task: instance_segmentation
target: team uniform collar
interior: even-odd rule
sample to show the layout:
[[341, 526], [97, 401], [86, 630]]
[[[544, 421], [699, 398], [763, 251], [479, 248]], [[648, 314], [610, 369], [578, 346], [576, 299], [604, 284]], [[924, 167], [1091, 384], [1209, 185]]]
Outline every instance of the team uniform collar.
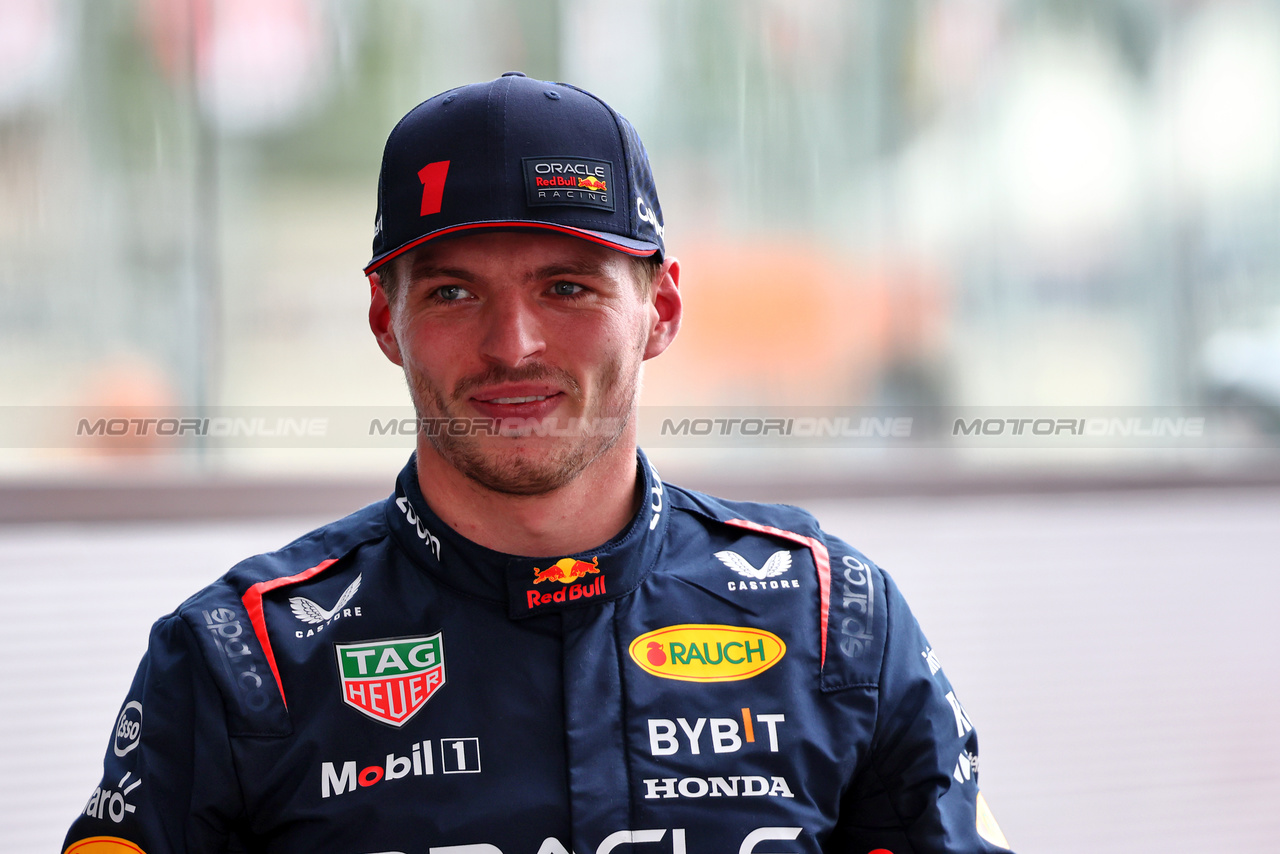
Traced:
[[643, 483], [643, 498], [639, 511], [624, 530], [601, 547], [573, 554], [529, 558], [499, 552], [470, 541], [449, 527], [430, 509], [419, 486], [415, 453], [400, 473], [395, 491], [386, 504], [386, 518], [396, 539], [413, 560], [445, 584], [473, 597], [506, 603], [510, 617], [517, 619], [575, 608], [591, 607], [623, 597], [634, 591], [656, 562], [670, 514], [666, 506], [662, 481], [644, 453], [637, 450], [637, 472]]

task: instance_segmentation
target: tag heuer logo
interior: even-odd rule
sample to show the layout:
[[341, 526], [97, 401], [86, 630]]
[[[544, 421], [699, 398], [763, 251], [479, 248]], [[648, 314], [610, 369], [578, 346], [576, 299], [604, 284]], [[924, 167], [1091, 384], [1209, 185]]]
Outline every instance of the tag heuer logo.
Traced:
[[398, 728], [415, 715], [445, 682], [442, 631], [430, 636], [335, 644], [344, 702], [368, 716]]

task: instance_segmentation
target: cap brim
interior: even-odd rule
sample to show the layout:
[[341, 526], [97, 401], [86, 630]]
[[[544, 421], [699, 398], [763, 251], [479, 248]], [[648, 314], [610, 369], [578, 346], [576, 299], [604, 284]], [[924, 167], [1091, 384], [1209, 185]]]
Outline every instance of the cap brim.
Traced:
[[478, 230], [515, 230], [550, 231], [589, 241], [634, 257], [645, 257], [662, 253], [662, 248], [651, 242], [632, 239], [613, 234], [572, 227], [554, 223], [518, 220], [514, 221], [483, 221], [453, 225], [421, 236], [373, 258], [364, 268], [365, 275], [372, 273], [388, 261], [429, 241]]

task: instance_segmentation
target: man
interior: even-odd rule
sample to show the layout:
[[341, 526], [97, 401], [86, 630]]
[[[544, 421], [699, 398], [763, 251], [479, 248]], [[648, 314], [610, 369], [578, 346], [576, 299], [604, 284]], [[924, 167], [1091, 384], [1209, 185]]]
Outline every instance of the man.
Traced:
[[631, 125], [588, 92], [511, 74], [441, 94], [412, 110], [388, 137], [380, 178], [369, 319], [380, 348], [404, 370], [421, 423], [417, 447], [390, 497], [270, 554], [250, 558], [158, 622], [107, 749], [104, 777], [70, 831], [66, 851], [82, 854], [236, 851], [449, 854], [889, 852], [1002, 851], [1005, 843], [977, 790], [977, 735], [891, 579], [795, 508], [727, 502], [664, 484], [635, 444], [640, 364], [664, 352], [681, 325], [680, 266], [664, 250], [661, 211], [643, 148]]

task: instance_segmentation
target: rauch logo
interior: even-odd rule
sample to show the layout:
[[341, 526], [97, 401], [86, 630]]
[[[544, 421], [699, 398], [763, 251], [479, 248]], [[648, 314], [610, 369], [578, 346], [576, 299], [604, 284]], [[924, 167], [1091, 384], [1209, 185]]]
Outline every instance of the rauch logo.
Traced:
[[786, 649], [784, 642], [777, 636], [767, 631], [743, 627], [700, 624], [684, 624], [657, 629], [639, 636], [629, 646], [630, 657], [646, 672], [663, 678], [699, 682], [736, 681], [754, 677], [771, 667], [784, 657]]
[[347, 644], [335, 644], [344, 702], [375, 720], [399, 727], [415, 715], [445, 682], [442, 632], [431, 636], [371, 641]]

